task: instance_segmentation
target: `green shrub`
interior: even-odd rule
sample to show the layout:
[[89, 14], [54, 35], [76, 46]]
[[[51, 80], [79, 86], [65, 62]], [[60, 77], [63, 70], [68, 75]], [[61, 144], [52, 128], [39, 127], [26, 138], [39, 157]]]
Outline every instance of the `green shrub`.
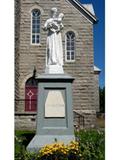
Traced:
[[[27, 154], [25, 150], [30, 141], [33, 137], [35, 133], [31, 131], [16, 131], [15, 134], [15, 160], [25, 160], [26, 159], [27, 160], [27, 158], [26, 158], [28, 154]], [[30, 154], [29, 154], [30, 156], [32, 155]]]
[[38, 158], [37, 154], [35, 153], [31, 153], [26, 151], [24, 154], [24, 159], [22, 160], [37, 160]]
[[78, 132], [80, 133], [76, 133], [77, 138], [80, 139], [80, 143], [79, 144], [80, 146], [81, 160], [104, 160], [105, 158], [105, 143], [104, 132], [102, 131], [91, 130], [87, 131], [83, 130], [83, 131]]
[[20, 137], [15, 136], [15, 160], [22, 160], [25, 158], [23, 156], [25, 151], [25, 147], [23, 145], [23, 139]]

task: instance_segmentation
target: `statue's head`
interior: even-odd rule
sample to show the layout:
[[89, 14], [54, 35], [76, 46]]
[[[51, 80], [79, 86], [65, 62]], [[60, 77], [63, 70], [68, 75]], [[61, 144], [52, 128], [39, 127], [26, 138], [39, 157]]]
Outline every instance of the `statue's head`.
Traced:
[[64, 18], [64, 14], [62, 13], [60, 13], [59, 16], [59, 18], [63, 19]]
[[57, 8], [53, 7], [51, 10], [51, 17], [56, 18], [57, 16], [57, 12], [58, 12]]

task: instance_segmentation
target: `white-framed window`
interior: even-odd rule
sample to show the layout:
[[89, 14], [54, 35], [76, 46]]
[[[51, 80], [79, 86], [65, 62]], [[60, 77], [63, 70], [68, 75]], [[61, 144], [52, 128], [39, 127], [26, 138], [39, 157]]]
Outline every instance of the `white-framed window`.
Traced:
[[68, 31], [65, 36], [65, 60], [68, 62], [74, 62], [75, 60], [75, 33], [72, 31]]
[[39, 9], [33, 9], [31, 13], [31, 44], [36, 44], [34, 45], [39, 44], [40, 44], [40, 14], [41, 16], [40, 11]]

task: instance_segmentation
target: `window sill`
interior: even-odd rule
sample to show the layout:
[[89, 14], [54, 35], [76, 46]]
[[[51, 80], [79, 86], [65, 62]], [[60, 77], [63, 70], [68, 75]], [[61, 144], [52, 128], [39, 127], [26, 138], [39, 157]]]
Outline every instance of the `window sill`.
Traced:
[[15, 112], [15, 115], [22, 115], [20, 116], [29, 115], [37, 115], [37, 112]]
[[72, 60], [68, 61], [66, 59], [65, 63], [74, 63], [75, 61], [76, 60]]
[[40, 43], [38, 44], [29, 44], [32, 46], [40, 46], [41, 48], [42, 44]]

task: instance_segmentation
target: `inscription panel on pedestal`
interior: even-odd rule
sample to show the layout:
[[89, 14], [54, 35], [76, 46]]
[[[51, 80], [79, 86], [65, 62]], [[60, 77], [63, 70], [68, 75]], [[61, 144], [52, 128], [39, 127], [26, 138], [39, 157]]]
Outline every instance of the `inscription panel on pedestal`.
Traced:
[[59, 117], [57, 118], [61, 117], [59, 118], [65, 117], [65, 101], [64, 92], [66, 91], [62, 90], [48, 90], [47, 93], [45, 104], [45, 116], [46, 118], [55, 117]]

